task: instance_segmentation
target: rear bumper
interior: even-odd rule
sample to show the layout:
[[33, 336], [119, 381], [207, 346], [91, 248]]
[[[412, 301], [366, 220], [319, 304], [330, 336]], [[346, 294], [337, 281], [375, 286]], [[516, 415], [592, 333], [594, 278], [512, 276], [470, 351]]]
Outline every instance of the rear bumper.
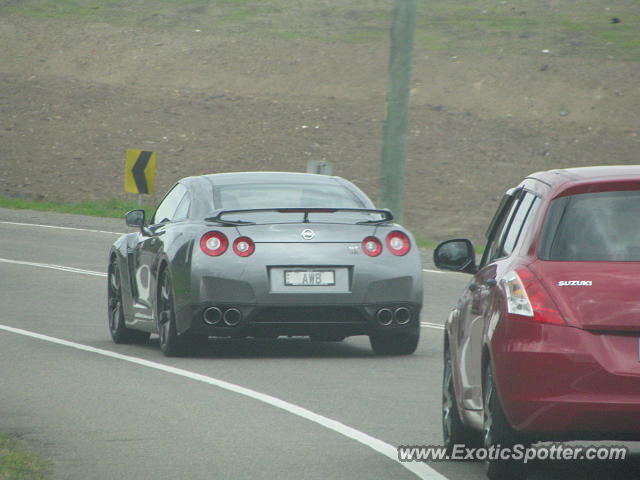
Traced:
[[[303, 244], [271, 244], [246, 258], [230, 255], [225, 258], [207, 257], [195, 250], [190, 275], [190, 289], [178, 300], [178, 329], [180, 333], [189, 330], [197, 334], [239, 337], [249, 336], [310, 335], [342, 337], [354, 335], [391, 335], [403, 332], [418, 332], [423, 293], [423, 282], [419, 251], [415, 249], [405, 256], [397, 257], [386, 251], [374, 258], [361, 254], [353, 255], [347, 243]], [[315, 286], [286, 286], [284, 280], [288, 270], [331, 270], [335, 272], [335, 284]], [[204, 310], [214, 307], [224, 311], [231, 308], [239, 310], [241, 319], [237, 325], [229, 326], [217, 321], [215, 325], [203, 321]], [[394, 312], [398, 309], [406, 309], [405, 318], [398, 320], [394, 317], [387, 325], [377, 320], [376, 315], [381, 308], [387, 308]]]
[[492, 357], [499, 394], [507, 417], [512, 425], [518, 430], [546, 438], [603, 439], [640, 439], [640, 371], [638, 335], [626, 335], [594, 333], [571, 327], [541, 324], [527, 321], [506, 320], [499, 323], [492, 340]]
[[[374, 335], [381, 336], [402, 333], [418, 333], [421, 304], [392, 303], [361, 305], [337, 304], [309, 305], [279, 305], [214, 304], [208, 302], [191, 307], [191, 332], [200, 335], [227, 337], [259, 337], [294, 336], [343, 337], [358, 335]], [[204, 311], [211, 307], [217, 307], [223, 313], [232, 308], [237, 309], [240, 313], [240, 320], [237, 325], [227, 325], [222, 318], [214, 326], [204, 321]], [[409, 312], [408, 320], [397, 314], [388, 325], [380, 324], [375, 315], [381, 308], [388, 308], [393, 312], [404, 309]]]

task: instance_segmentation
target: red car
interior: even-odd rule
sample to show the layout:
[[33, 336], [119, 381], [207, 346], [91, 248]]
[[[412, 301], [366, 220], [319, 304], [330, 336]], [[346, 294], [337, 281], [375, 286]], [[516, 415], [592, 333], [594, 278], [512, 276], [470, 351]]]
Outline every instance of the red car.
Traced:
[[[433, 253], [437, 267], [474, 275], [446, 321], [444, 352], [443, 431], [445, 445], [451, 449], [454, 444], [507, 446], [545, 440], [640, 440], [640, 166], [609, 166], [547, 171], [530, 175], [504, 196], [487, 232], [487, 241], [479, 266], [470, 240], [459, 239], [442, 242]], [[489, 461], [487, 465], [490, 478], [509, 478], [510, 462]]]

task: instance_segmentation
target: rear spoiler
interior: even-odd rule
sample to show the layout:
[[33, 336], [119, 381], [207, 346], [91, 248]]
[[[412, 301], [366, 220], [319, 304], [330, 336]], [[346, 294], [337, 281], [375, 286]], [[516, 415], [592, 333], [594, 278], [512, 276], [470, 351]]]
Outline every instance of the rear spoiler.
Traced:
[[309, 213], [316, 213], [356, 212], [379, 214], [383, 217], [378, 220], [368, 220], [357, 222], [355, 224], [369, 224], [373, 225], [390, 223], [394, 218], [390, 210], [386, 209], [369, 209], [347, 208], [307, 208], [295, 207], [293, 208], [273, 208], [251, 209], [222, 210], [212, 217], [205, 218], [205, 221], [214, 222], [229, 226], [242, 225], [253, 225], [257, 222], [238, 220], [226, 220], [221, 217], [223, 216], [236, 213], [253, 213], [266, 212], [289, 213], [304, 213], [303, 223], [309, 223]]

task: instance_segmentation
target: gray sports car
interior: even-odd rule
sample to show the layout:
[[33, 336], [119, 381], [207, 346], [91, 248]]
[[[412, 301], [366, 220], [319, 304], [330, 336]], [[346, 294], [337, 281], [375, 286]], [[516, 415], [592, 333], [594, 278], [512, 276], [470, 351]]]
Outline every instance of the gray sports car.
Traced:
[[423, 285], [420, 255], [410, 232], [395, 223], [389, 210], [376, 210], [370, 199], [353, 184], [339, 177], [297, 173], [246, 172], [196, 176], [182, 179], [166, 194], [148, 224], [143, 209], [126, 213], [126, 224], [140, 231], [120, 236], [109, 253], [108, 284], [108, 316], [111, 335], [116, 343], [146, 342], [151, 333], [158, 333], [160, 348], [168, 356], [184, 354], [193, 343], [212, 337], [235, 337], [276, 338], [280, 336], [306, 336], [319, 341], [339, 341], [351, 335], [368, 335], [374, 352], [383, 355], [412, 354], [419, 340]]

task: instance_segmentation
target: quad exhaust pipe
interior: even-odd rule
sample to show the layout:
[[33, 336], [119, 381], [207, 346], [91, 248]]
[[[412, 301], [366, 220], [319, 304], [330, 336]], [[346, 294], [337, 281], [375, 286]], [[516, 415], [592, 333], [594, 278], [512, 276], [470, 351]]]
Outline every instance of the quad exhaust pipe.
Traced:
[[219, 323], [222, 318], [222, 311], [217, 307], [208, 307], [203, 313], [203, 319], [206, 324], [211, 325], [215, 325]]
[[390, 325], [393, 321], [393, 315], [394, 317], [392, 310], [388, 308], [382, 308], [377, 311], [376, 316], [377, 321], [381, 325], [386, 326]]
[[394, 312], [394, 318], [398, 325], [403, 325], [407, 324], [410, 320], [411, 319], [411, 315], [409, 309], [405, 307], [398, 307]]
[[233, 327], [237, 326], [242, 321], [242, 313], [236, 308], [229, 308], [224, 311], [217, 307], [209, 307], [203, 311], [203, 320], [206, 324], [211, 326], [218, 325], [222, 321], [226, 326]]
[[232, 327], [237, 326], [240, 322], [242, 318], [241, 312], [235, 308], [229, 308], [224, 312], [223, 319], [224, 323], [228, 326]]
[[394, 309], [385, 307], [379, 309], [376, 313], [376, 319], [379, 324], [383, 326], [387, 326], [391, 325], [394, 321], [398, 325], [405, 325], [409, 323], [411, 319], [411, 314], [410, 310], [406, 307], [398, 307]]

